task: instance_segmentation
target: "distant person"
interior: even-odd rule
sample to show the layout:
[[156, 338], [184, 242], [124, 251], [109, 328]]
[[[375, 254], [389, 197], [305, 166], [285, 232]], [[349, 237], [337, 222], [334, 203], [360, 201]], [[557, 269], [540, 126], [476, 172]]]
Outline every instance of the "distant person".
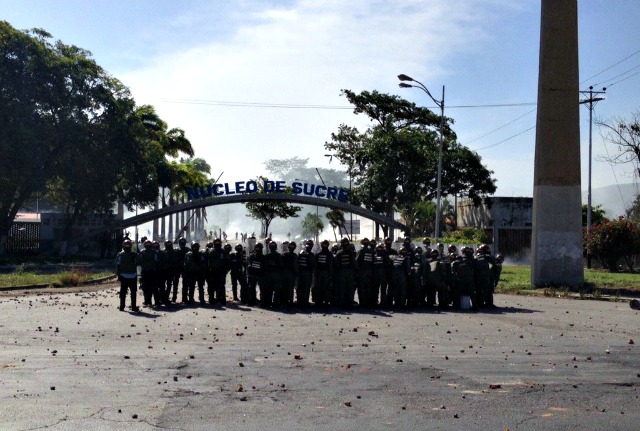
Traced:
[[132, 241], [129, 239], [124, 239], [122, 246], [122, 251], [119, 252], [116, 258], [116, 274], [120, 283], [120, 290], [119, 295], [120, 301], [119, 310], [124, 312], [127, 293], [129, 290], [131, 295], [131, 310], [135, 312], [139, 311], [139, 309], [136, 305], [137, 289], [137, 253], [132, 250]]

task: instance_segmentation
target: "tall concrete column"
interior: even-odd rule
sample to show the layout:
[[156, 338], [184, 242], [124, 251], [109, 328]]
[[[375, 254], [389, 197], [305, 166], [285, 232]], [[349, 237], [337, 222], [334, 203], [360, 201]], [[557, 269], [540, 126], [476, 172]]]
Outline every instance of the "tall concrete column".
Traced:
[[584, 284], [581, 214], [581, 184], [579, 120], [579, 80], [578, 55], [577, 0], [542, 0], [537, 121], [534, 176], [533, 230], [532, 243], [532, 284], [538, 287], [549, 285], [563, 285], [577, 288]]

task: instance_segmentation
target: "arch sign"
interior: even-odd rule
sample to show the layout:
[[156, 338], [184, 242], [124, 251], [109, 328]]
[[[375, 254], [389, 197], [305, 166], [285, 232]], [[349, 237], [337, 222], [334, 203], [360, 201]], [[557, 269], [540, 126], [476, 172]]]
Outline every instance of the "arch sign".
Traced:
[[292, 182], [290, 186], [287, 186], [286, 181], [278, 181], [264, 180], [259, 184], [254, 180], [240, 181], [233, 183], [211, 183], [205, 186], [185, 189], [189, 201], [214, 197], [228, 196], [240, 194], [265, 193], [276, 193], [280, 194], [289, 192], [293, 195], [300, 195], [319, 198], [325, 198], [329, 200], [336, 200], [344, 203], [348, 203], [349, 191], [342, 188], [335, 187], [331, 187], [298, 181]]

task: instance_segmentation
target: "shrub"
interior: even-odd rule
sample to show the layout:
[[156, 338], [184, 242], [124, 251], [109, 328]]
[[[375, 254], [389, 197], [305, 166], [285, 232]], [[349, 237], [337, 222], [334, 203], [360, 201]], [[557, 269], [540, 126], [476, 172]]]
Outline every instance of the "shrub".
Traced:
[[629, 263], [632, 257], [640, 251], [640, 228], [636, 222], [627, 218], [620, 217], [619, 219], [610, 221], [605, 220], [601, 223], [593, 225], [589, 232], [585, 232], [583, 241], [585, 252], [590, 248], [591, 254], [602, 262], [603, 266], [607, 268], [610, 272], [618, 272], [618, 262], [625, 257]]
[[451, 243], [470, 244], [480, 244], [489, 243], [490, 239], [485, 232], [485, 230], [480, 228], [462, 228], [452, 232], [447, 238], [447, 242]]

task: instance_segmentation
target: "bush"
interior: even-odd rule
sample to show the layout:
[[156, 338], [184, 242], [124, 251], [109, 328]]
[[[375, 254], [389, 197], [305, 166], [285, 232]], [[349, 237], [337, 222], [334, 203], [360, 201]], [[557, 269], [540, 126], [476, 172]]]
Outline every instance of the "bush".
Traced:
[[446, 238], [447, 242], [451, 243], [468, 244], [481, 244], [490, 243], [490, 239], [485, 232], [485, 230], [480, 228], [461, 228], [461, 229], [454, 231]]
[[590, 248], [591, 255], [600, 260], [605, 268], [612, 272], [618, 272], [618, 262], [624, 258], [627, 262], [631, 262], [634, 255], [640, 251], [640, 228], [636, 222], [627, 218], [620, 217], [619, 219], [610, 221], [605, 220], [601, 223], [593, 225], [590, 232], [585, 231], [583, 244], [585, 253]]
[[54, 287], [77, 286], [81, 286], [89, 279], [88, 274], [84, 271], [76, 269], [58, 274], [57, 280], [53, 282]]

